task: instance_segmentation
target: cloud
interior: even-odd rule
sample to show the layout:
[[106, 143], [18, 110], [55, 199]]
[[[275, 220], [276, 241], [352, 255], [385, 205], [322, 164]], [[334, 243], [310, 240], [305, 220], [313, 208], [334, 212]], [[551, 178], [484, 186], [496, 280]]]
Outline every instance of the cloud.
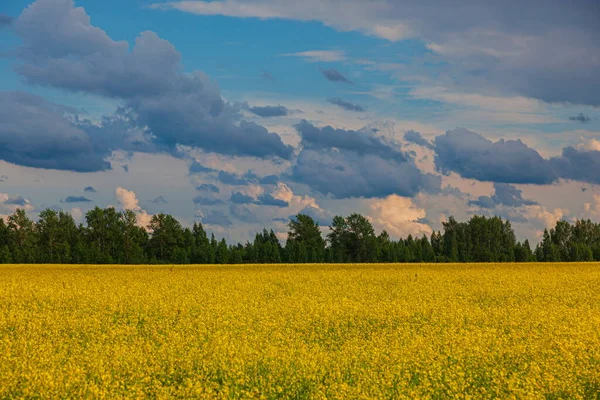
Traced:
[[167, 204], [168, 202], [163, 196], [159, 196], [152, 200], [152, 203], [159, 205]]
[[216, 210], [212, 210], [205, 215], [201, 217], [202, 223], [206, 225], [212, 225], [224, 227], [229, 227], [234, 226], [232, 222], [222, 211]]
[[268, 176], [261, 177], [258, 182], [263, 185], [276, 185], [279, 181], [280, 180], [279, 176], [275, 175], [266, 175]]
[[550, 159], [550, 163], [554, 169], [562, 178], [567, 179], [595, 184], [600, 184], [600, 174], [597, 172], [600, 171], [600, 151], [596, 150], [580, 150], [570, 146], [563, 149], [562, 157], [554, 157]]
[[192, 174], [200, 173], [204, 173], [217, 172], [213, 169], [205, 166], [196, 161], [193, 161], [189, 168], [189, 173]]
[[278, 135], [257, 124], [241, 120], [240, 107], [224, 101], [221, 97], [219, 88], [202, 72], [183, 73], [180, 62], [181, 56], [172, 44], [150, 31], [140, 32], [130, 52], [128, 42], [112, 40], [103, 30], [91, 25], [89, 17], [81, 7], [74, 7], [71, 0], [39, 0], [26, 8], [15, 22], [13, 27], [23, 44], [17, 51], [20, 62], [13, 68], [30, 84], [102, 96], [121, 100], [134, 115], [137, 126], [146, 127], [152, 134], [152, 142], [156, 147], [176, 154], [178, 144], [229, 155], [252, 156], [262, 158], [278, 157], [288, 159], [292, 154], [292, 148], [284, 144]]
[[588, 116], [582, 113], [577, 114], [579, 115], [569, 117], [569, 120], [573, 121], [577, 121], [583, 123], [587, 123], [591, 121], [591, 118]]
[[219, 171], [217, 178], [220, 182], [225, 184], [232, 185], [245, 185], [253, 181], [249, 177], [236, 175], [236, 174], [225, 171]]
[[285, 116], [289, 115], [289, 110], [284, 106], [279, 105], [277, 106], [265, 106], [261, 107], [257, 106], [249, 108], [249, 111], [255, 114], [265, 118], [272, 117], [278, 117]]
[[469, 201], [469, 205], [473, 205], [487, 209], [493, 209], [497, 206], [517, 207], [539, 205], [539, 203], [535, 201], [522, 198], [522, 191], [512, 185], [503, 183], [494, 183], [494, 194], [491, 196], [479, 196], [477, 200]]
[[273, 197], [273, 195], [266, 193], [262, 193], [264, 194], [259, 195], [257, 204], [259, 205], [272, 206], [284, 208], [289, 206], [288, 202], [285, 201], [277, 198]]
[[230, 198], [230, 201], [235, 204], [250, 204], [266, 206], [272, 206], [284, 208], [289, 206], [289, 203], [284, 200], [275, 197], [271, 194], [264, 193], [259, 195], [256, 199], [254, 197], [238, 192], [233, 192]]
[[202, 184], [196, 187], [196, 190], [201, 191], [212, 193], [219, 193], [220, 191], [218, 187], [216, 185], [212, 184]]
[[550, 163], [546, 160], [536, 151], [530, 148], [519, 140], [501, 140], [493, 142], [476, 133], [463, 128], [457, 128], [435, 138], [434, 143], [435, 153], [435, 165], [437, 170], [445, 174], [455, 172], [464, 177], [478, 180], [504, 183], [531, 184], [549, 184], [557, 181], [558, 177], [551, 167]]
[[8, 205], [22, 206], [26, 206], [30, 201], [20, 196], [16, 196], [18, 197], [10, 197], [6, 198], [3, 202], [3, 204]]
[[87, 186], [84, 188], [84, 192], [89, 193], [95, 193], [97, 192], [95, 188], [91, 186]]
[[38, 96], [21, 92], [0, 92], [0, 158], [8, 162], [19, 165], [38, 168], [90, 172], [110, 169], [110, 163], [104, 160], [111, 154], [110, 149], [96, 144], [89, 134], [64, 116], [73, 110], [49, 102]]
[[253, 204], [255, 203], [255, 199], [251, 196], [243, 194], [239, 192], [233, 192], [230, 198], [230, 201], [235, 204]]
[[338, 97], [333, 97], [335, 98], [328, 98], [327, 101], [332, 104], [336, 105], [348, 111], [362, 112], [366, 111], [366, 108], [360, 105], [355, 104], [344, 100]]
[[3, 27], [11, 25], [13, 21], [13, 18], [6, 14], [2, 13], [0, 13], [0, 29]]
[[242, 205], [231, 204], [229, 209], [232, 216], [241, 221], [247, 223], [252, 224], [256, 224], [260, 222], [256, 215], [247, 207]]
[[416, 144], [427, 148], [432, 149], [434, 148], [433, 144], [423, 137], [420, 133], [413, 130], [410, 130], [405, 133], [404, 138], [407, 142]]
[[421, 236], [424, 234], [430, 235], [433, 229], [428, 225], [421, 222], [426, 216], [425, 210], [416, 207], [410, 198], [403, 197], [395, 195], [390, 195], [383, 199], [374, 200], [370, 205], [371, 211], [370, 218], [375, 227], [380, 229], [384, 229], [391, 235], [398, 238], [410, 235], [417, 236]]
[[302, 142], [305, 148], [317, 149], [326, 148], [335, 148], [339, 150], [348, 150], [362, 155], [371, 154], [386, 158], [393, 159], [402, 162], [407, 161], [410, 157], [404, 152], [396, 148], [393, 144], [389, 143], [382, 137], [374, 135], [366, 129], [358, 131], [353, 130], [337, 129], [330, 126], [319, 128], [303, 119], [300, 123], [294, 126], [301, 136]]
[[34, 210], [35, 208], [30, 200], [26, 199], [21, 196], [11, 196], [5, 193], [0, 193], [0, 218], [6, 219], [7, 215], [14, 213], [17, 209], [21, 209], [27, 212]]
[[303, 147], [292, 169], [292, 177], [296, 182], [305, 184], [325, 195], [330, 194], [337, 198], [364, 197], [383, 197], [393, 194], [411, 197], [421, 191], [435, 191], [440, 189], [441, 179], [431, 174], [423, 174], [415, 165], [411, 157], [383, 139], [366, 130], [360, 131], [337, 129], [331, 127], [319, 128], [305, 121], [295, 126], [302, 138]]
[[347, 83], [351, 84], [352, 82], [346, 78], [337, 70], [332, 68], [333, 69], [320, 69], [321, 72], [326, 79], [333, 82], [340, 82]]
[[349, 0], [340, 5], [338, 0], [308, 0], [293, 3], [283, 0], [227, 0], [223, 1], [178, 1], [155, 5], [154, 8], [173, 9], [203, 15], [222, 15], [244, 18], [252, 17], [264, 19], [279, 18], [307, 21], [317, 21], [341, 31], [356, 31], [392, 41], [404, 40], [412, 38], [426, 44], [438, 66], [430, 75], [435, 79], [447, 79], [455, 86], [467, 90], [500, 92], [509, 95], [517, 94], [550, 102], [568, 102], [600, 106], [600, 77], [596, 72], [600, 67], [600, 46], [597, 40], [600, 33], [597, 2], [590, 0], [575, 0], [569, 3], [532, 0], [525, 4], [518, 0], [476, 2], [468, 1], [460, 7], [434, 0], [411, 2], [384, 0], [367, 1]]
[[197, 196], [193, 198], [193, 203], [198, 206], [198, 205], [205, 206], [212, 206], [219, 205], [224, 203], [223, 200], [202, 196]]
[[121, 187], [117, 187], [115, 191], [115, 195], [119, 204], [123, 210], [129, 210], [133, 211], [136, 215], [136, 219], [138, 226], [142, 227], [147, 230], [151, 220], [152, 215], [147, 213], [140, 205], [135, 192], [126, 189]]
[[65, 198], [60, 202], [69, 203], [75, 203], [89, 202], [93, 201], [83, 196], [69, 196]]
[[331, 62], [344, 61], [346, 58], [345, 52], [341, 50], [314, 50], [312, 51], [308, 51], [293, 53], [284, 54], [284, 56], [291, 56], [300, 57], [310, 62]]

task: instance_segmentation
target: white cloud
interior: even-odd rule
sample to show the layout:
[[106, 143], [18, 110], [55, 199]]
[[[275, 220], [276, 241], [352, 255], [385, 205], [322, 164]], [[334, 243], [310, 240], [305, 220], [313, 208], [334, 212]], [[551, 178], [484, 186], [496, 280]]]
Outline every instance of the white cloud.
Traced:
[[141, 208], [135, 192], [125, 189], [121, 187], [118, 187], [115, 192], [115, 194], [119, 203], [124, 210], [132, 210], [136, 215], [137, 224], [143, 228], [148, 229], [148, 226], [153, 215], [148, 214], [147, 211]]
[[414, 236], [420, 236], [424, 234], [431, 234], [432, 228], [426, 224], [418, 221], [426, 216], [426, 211], [415, 206], [410, 198], [402, 197], [395, 195], [390, 195], [384, 199], [376, 200], [371, 203], [371, 213], [370, 218], [375, 227], [379, 229], [385, 229], [391, 236], [398, 237], [405, 237], [410, 234]]

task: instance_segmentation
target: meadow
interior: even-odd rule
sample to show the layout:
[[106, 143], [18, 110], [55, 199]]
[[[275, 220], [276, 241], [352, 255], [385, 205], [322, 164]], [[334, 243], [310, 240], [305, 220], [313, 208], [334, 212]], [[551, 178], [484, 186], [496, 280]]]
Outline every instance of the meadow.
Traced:
[[0, 265], [0, 398], [340, 398], [525, 398], [529, 399], [600, 398], [600, 263], [564, 264], [423, 264], [148, 266]]

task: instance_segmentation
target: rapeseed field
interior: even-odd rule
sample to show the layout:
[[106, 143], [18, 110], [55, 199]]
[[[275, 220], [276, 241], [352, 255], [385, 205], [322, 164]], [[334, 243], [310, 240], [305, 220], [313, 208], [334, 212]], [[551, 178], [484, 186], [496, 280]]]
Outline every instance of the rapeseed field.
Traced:
[[0, 265], [0, 398], [268, 398], [523, 398], [600, 398], [600, 264], [333, 265], [142, 266], [28, 266]]

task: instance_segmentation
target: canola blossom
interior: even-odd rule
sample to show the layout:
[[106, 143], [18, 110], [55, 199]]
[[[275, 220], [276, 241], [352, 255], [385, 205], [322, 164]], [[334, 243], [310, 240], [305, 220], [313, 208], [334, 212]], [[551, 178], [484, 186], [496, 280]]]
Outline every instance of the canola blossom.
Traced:
[[600, 264], [481, 264], [411, 265], [390, 264], [334, 265], [108, 266], [0, 265], [0, 398], [218, 398], [307, 398], [311, 399], [380, 398], [568, 398], [581, 399], [600, 398]]

